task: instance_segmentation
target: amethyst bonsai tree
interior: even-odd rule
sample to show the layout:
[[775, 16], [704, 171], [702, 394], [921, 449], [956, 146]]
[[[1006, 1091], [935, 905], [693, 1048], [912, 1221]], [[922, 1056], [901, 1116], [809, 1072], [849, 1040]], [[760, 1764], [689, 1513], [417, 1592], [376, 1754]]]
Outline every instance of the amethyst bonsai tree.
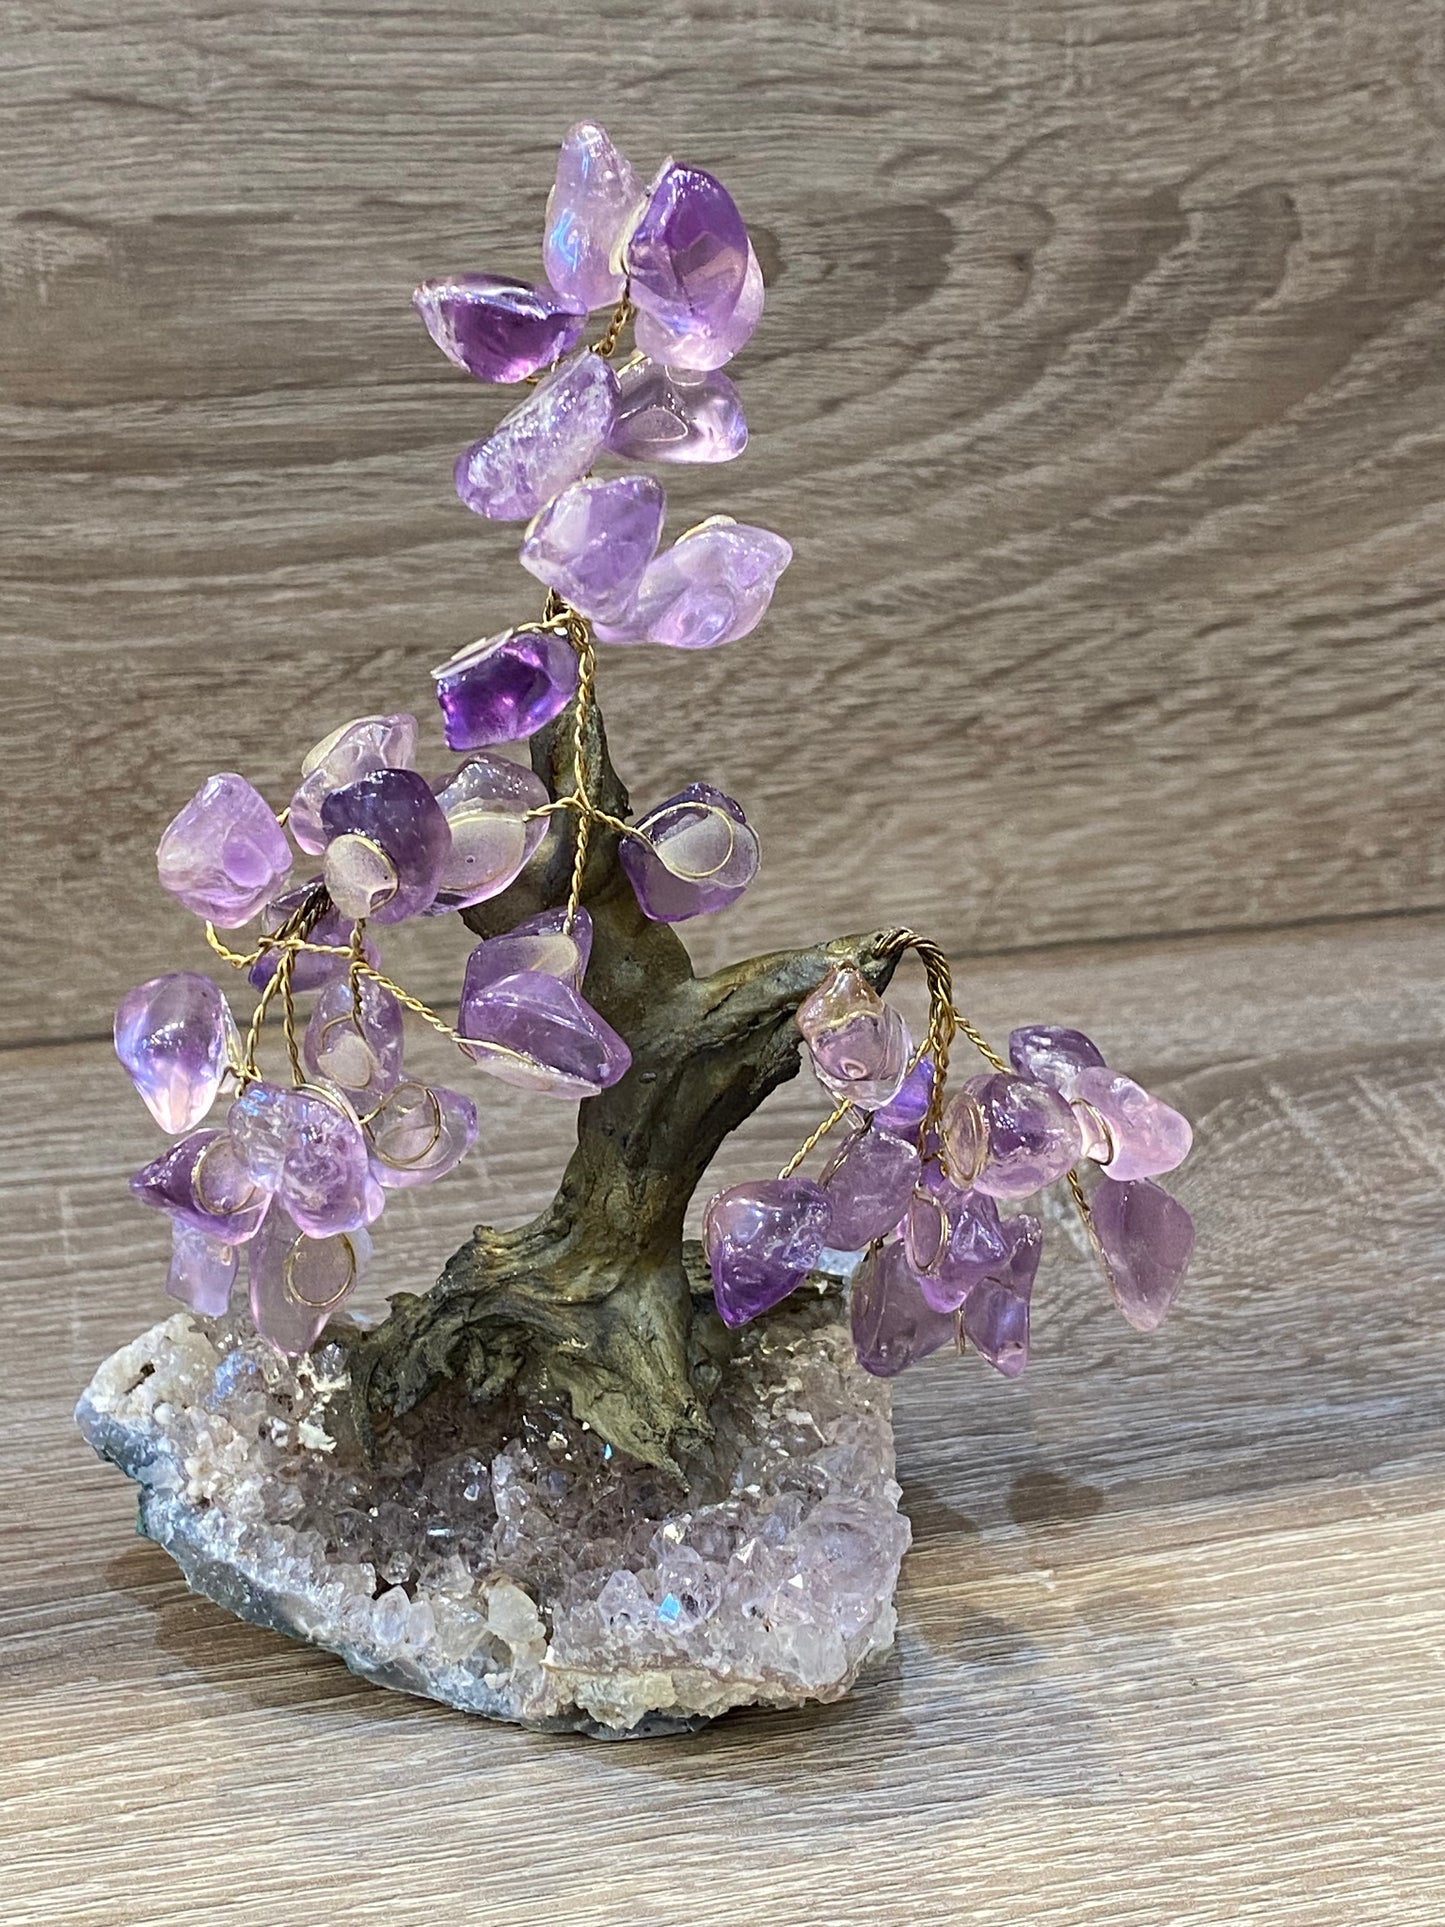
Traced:
[[[741, 1700], [841, 1692], [891, 1627], [889, 1597], [906, 1533], [894, 1516], [882, 1380], [945, 1346], [1012, 1376], [1024, 1369], [1043, 1223], [1019, 1204], [1065, 1180], [1124, 1315], [1148, 1330], [1176, 1295], [1193, 1241], [1187, 1214], [1154, 1182], [1189, 1150], [1188, 1123], [1120, 1073], [1076, 1030], [1016, 1030], [1004, 1060], [957, 1011], [944, 954], [905, 928], [854, 935], [696, 975], [675, 926], [733, 903], [758, 870], [758, 842], [739, 803], [700, 780], [638, 814], [612, 764], [596, 694], [599, 648], [727, 646], [755, 630], [792, 555], [782, 536], [717, 515], [663, 545], [664, 492], [650, 467], [731, 460], [748, 439], [739, 393], [724, 369], [763, 311], [763, 279], [735, 201], [710, 173], [668, 160], [645, 186], [601, 129], [584, 122], [566, 136], [547, 212], [541, 285], [473, 273], [422, 284], [414, 306], [436, 345], [472, 379], [529, 386], [491, 434], [459, 455], [455, 489], [477, 516], [526, 523], [519, 560], [546, 590], [539, 616], [461, 650], [433, 673], [450, 766], [422, 773], [417, 719], [406, 713], [352, 719], [312, 749], [279, 813], [238, 773], [211, 776], [160, 837], [159, 878], [256, 994], [244, 1035], [215, 981], [180, 971], [138, 987], [116, 1012], [117, 1052], [171, 1143], [131, 1187], [173, 1225], [169, 1294], [187, 1309], [103, 1367], [79, 1414], [95, 1444], [144, 1480], [143, 1521], [200, 1587], [241, 1611], [330, 1645], [373, 1676], [504, 1716], [630, 1732], [683, 1723]], [[472, 1091], [489, 1076], [579, 1106], [577, 1144], [551, 1206], [519, 1229], [477, 1228], [427, 1291], [400, 1294], [377, 1325], [345, 1315], [390, 1192], [447, 1177], [485, 1127]], [[771, 1319], [793, 1361], [828, 1359], [826, 1447], [871, 1439], [867, 1470], [808, 1510], [779, 1478], [765, 1528], [742, 1502], [755, 1489], [765, 1385], [782, 1383], [755, 1338]], [[833, 1108], [786, 1169], [712, 1198], [701, 1248], [684, 1240], [684, 1215], [719, 1146], [806, 1055]], [[383, 965], [386, 931], [402, 919], [457, 914], [475, 934], [454, 1020], [409, 995]], [[467, 1092], [416, 1079], [407, 1061], [407, 1015], [453, 1040]], [[908, 951], [922, 959], [931, 1000], [922, 1039], [881, 995]], [[806, 1565], [816, 1586], [778, 1661], [784, 1585]], [[949, 1086], [958, 1035], [981, 1053], [981, 1073]], [[723, 1636], [731, 1611], [763, 1625], [761, 1652]], [[446, 1584], [413, 1547], [417, 1534], [447, 1543]], [[550, 1515], [559, 1479], [582, 1510]], [[759, 1594], [757, 1545], [774, 1561]]]

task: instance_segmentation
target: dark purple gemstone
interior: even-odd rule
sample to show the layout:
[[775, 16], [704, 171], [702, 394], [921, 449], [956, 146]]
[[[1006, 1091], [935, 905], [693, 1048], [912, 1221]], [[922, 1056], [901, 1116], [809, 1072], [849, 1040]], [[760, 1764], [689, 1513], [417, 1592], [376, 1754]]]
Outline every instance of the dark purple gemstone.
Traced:
[[586, 324], [586, 309], [556, 292], [507, 278], [477, 273], [425, 281], [413, 295], [413, 305], [434, 341], [450, 360], [480, 381], [517, 382], [558, 360], [576, 345]]
[[575, 694], [579, 672], [579, 656], [565, 635], [526, 628], [509, 630], [468, 646], [434, 672], [447, 745], [458, 752], [526, 738], [562, 712]]
[[565, 911], [560, 907], [524, 920], [505, 933], [480, 941], [471, 952], [466, 969], [463, 1000], [519, 971], [541, 972], [580, 989], [590, 956], [593, 939], [593, 922], [585, 907], [578, 906], [569, 931]]
[[830, 1204], [829, 1241], [834, 1249], [845, 1251], [859, 1250], [894, 1229], [907, 1205], [920, 1171], [919, 1153], [913, 1144], [878, 1128], [875, 1120], [873, 1127], [851, 1137], [824, 1169], [819, 1184]]
[[742, 1325], [778, 1304], [801, 1283], [815, 1264], [828, 1236], [829, 1204], [818, 1184], [795, 1177], [754, 1181], [729, 1188], [711, 1199], [705, 1215], [703, 1241], [713, 1280], [716, 1306], [724, 1322], [733, 1327]]
[[719, 181], [704, 170], [668, 162], [651, 185], [645, 207], [625, 246], [630, 292], [635, 304], [675, 331], [718, 329], [735, 310], [747, 275], [749, 250], [747, 229], [733, 199]]
[[893, 1241], [872, 1250], [857, 1271], [851, 1289], [851, 1329], [859, 1365], [876, 1377], [892, 1377], [939, 1349], [956, 1344], [957, 1322], [953, 1313], [941, 1313], [928, 1304], [900, 1243]]
[[450, 851], [450, 833], [446, 818], [425, 778], [413, 770], [384, 768], [329, 794], [322, 805], [322, 822], [328, 836], [324, 875], [333, 902], [344, 914], [392, 924], [425, 910], [435, 897]]
[[758, 840], [735, 800], [706, 784], [694, 783], [638, 820], [634, 827], [649, 839], [649, 845], [630, 837], [622, 839], [618, 857], [646, 916], [655, 921], [676, 922], [723, 909], [739, 898], [757, 873], [759, 858]]
[[130, 1180], [131, 1193], [141, 1202], [164, 1211], [191, 1228], [227, 1243], [241, 1243], [252, 1237], [264, 1219], [271, 1202], [271, 1189], [257, 1184], [241, 1160], [228, 1133], [206, 1127], [180, 1140]]

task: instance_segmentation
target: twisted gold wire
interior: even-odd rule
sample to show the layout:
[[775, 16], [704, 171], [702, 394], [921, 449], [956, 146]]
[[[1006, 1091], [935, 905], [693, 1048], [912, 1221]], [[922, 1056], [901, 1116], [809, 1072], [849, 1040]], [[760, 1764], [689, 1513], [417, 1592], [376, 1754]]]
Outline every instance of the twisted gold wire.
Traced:
[[615, 351], [623, 331], [635, 311], [634, 306], [630, 299], [629, 287], [625, 284], [623, 293], [614, 310], [604, 334], [591, 346], [592, 352], [604, 359], [609, 359]]
[[793, 1176], [810, 1154], [833, 1130], [854, 1107], [849, 1100], [840, 1100], [832, 1112], [809, 1136], [778, 1174], [780, 1181]]

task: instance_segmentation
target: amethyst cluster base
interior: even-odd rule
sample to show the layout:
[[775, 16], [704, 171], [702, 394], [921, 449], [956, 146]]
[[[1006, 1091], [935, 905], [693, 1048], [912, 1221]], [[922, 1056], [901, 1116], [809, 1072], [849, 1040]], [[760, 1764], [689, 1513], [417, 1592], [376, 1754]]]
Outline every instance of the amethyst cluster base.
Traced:
[[740, 1704], [786, 1706], [841, 1697], [894, 1638], [893, 1591], [910, 1530], [898, 1507], [887, 1387], [857, 1369], [838, 1297], [809, 1292], [729, 1352], [710, 1411], [716, 1439], [679, 1484], [604, 1446], [597, 1434], [537, 1396], [477, 1407], [462, 1392], [430, 1402], [388, 1438], [380, 1470], [369, 1468], [346, 1430], [346, 1362], [333, 1342], [298, 1360], [282, 1359], [241, 1316], [213, 1320], [179, 1312], [107, 1360], [82, 1399], [76, 1416], [89, 1443], [140, 1485], [140, 1529], [173, 1556], [192, 1588], [246, 1620], [330, 1650], [366, 1679], [494, 1719], [617, 1739], [688, 1731]]

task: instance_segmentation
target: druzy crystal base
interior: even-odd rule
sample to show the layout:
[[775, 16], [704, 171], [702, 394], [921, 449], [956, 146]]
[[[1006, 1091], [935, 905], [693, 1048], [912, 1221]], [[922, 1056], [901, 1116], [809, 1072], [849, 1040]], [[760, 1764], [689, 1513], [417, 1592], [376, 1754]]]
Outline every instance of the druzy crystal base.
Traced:
[[191, 1587], [244, 1619], [326, 1648], [374, 1682], [502, 1721], [609, 1737], [647, 1737], [690, 1730], [738, 1705], [788, 1706], [839, 1699], [894, 1638], [893, 1592], [910, 1531], [899, 1509], [887, 1386], [857, 1368], [840, 1298], [803, 1290], [770, 1320], [727, 1343], [710, 1412], [716, 1439], [681, 1484], [613, 1450], [542, 1394], [481, 1408], [443, 1392], [386, 1437], [377, 1467], [368, 1467], [348, 1430], [344, 1353], [333, 1343], [300, 1360], [281, 1359], [240, 1316], [212, 1320], [178, 1312], [102, 1364], [76, 1412], [87, 1441], [140, 1485], [139, 1528], [173, 1556]]

